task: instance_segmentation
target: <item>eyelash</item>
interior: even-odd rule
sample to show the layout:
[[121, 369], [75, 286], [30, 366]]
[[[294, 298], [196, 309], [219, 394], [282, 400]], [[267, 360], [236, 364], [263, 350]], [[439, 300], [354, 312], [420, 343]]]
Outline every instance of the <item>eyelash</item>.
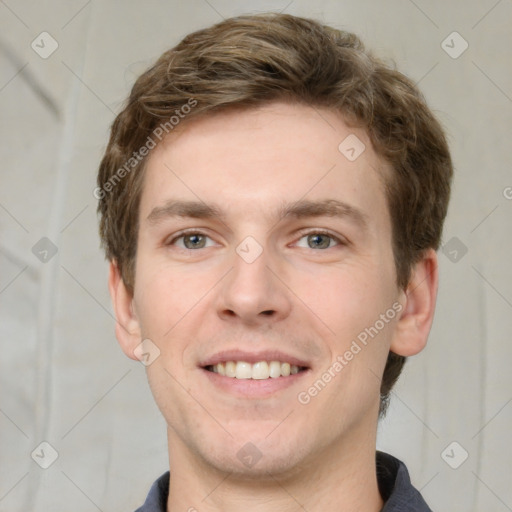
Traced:
[[[327, 236], [336, 242], [336, 246], [349, 245], [346, 241], [339, 238], [330, 232], [326, 230], [318, 229], [320, 230], [313, 230], [303, 230], [298, 232], [299, 237], [298, 241], [306, 236], [315, 234], [316, 235], [323, 235]], [[170, 241], [165, 243], [165, 245], [170, 246], [174, 244], [178, 240], [188, 235], [198, 235], [210, 238], [209, 235], [199, 230], [190, 229], [190, 230], [183, 231], [174, 236]], [[197, 249], [186, 249], [186, 248], [182, 250], [189, 251], [193, 251]], [[335, 246], [327, 248], [330, 249]]]

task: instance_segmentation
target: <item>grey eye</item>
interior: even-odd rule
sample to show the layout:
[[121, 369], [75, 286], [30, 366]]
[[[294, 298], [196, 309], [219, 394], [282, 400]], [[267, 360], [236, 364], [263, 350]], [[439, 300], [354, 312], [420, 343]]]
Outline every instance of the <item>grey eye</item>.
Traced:
[[307, 235], [307, 243], [309, 248], [316, 249], [325, 249], [330, 247], [334, 237], [326, 234], [318, 233], [314, 234]]
[[184, 245], [187, 249], [191, 249], [204, 248], [206, 244], [206, 238], [208, 238], [203, 235], [197, 234], [191, 234], [182, 236]]

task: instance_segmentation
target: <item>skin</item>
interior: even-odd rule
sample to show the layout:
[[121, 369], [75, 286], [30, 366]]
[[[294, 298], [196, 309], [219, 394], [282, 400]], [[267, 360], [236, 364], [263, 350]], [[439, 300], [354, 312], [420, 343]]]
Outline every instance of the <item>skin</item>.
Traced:
[[[133, 359], [142, 339], [150, 339], [161, 353], [146, 369], [153, 395], [167, 423], [171, 479], [168, 510], [229, 511], [239, 510], [292, 511], [304, 506], [307, 511], [335, 510], [379, 512], [383, 504], [376, 483], [375, 454], [380, 382], [389, 349], [406, 357], [418, 353], [425, 345], [433, 317], [438, 278], [436, 253], [430, 249], [414, 267], [408, 290], [398, 289], [391, 243], [391, 223], [383, 185], [391, 170], [375, 153], [365, 132], [348, 126], [334, 111], [278, 102], [249, 110], [221, 113], [186, 122], [149, 154], [141, 202], [134, 289], [132, 295], [124, 284], [115, 262], [111, 262], [109, 286], [118, 321], [116, 333], [123, 351]], [[253, 388], [220, 387], [200, 365], [210, 356], [232, 349], [254, 352], [277, 349], [307, 362], [308, 371], [297, 375], [289, 386], [263, 395], [258, 380]], [[401, 310], [305, 405], [296, 398], [324, 374], [365, 328], [372, 326], [394, 303]], [[279, 208], [299, 200], [324, 201], [329, 199], [343, 202], [361, 215], [280, 217]], [[196, 218], [166, 215], [164, 207], [171, 199], [218, 205], [224, 217]], [[337, 148], [349, 134], [355, 134], [367, 147], [352, 163]], [[263, 252], [250, 264], [235, 249], [250, 235]], [[243, 464], [240, 449], [262, 456], [255, 464]], [[186, 228], [207, 237], [178, 238]], [[191, 240], [205, 246], [190, 249]], [[309, 236], [327, 230], [329, 236]]]

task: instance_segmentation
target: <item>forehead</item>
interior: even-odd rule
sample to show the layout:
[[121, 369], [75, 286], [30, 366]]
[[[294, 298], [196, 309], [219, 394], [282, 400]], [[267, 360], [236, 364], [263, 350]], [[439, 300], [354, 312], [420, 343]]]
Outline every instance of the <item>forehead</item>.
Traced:
[[147, 161], [140, 210], [142, 221], [151, 215], [152, 211], [178, 198], [220, 205], [223, 213], [231, 213], [239, 219], [257, 216], [261, 220], [283, 211], [283, 206], [302, 200], [328, 199], [341, 201], [365, 215], [386, 214], [387, 209], [384, 191], [384, 180], [389, 170], [384, 162], [376, 155], [364, 130], [348, 126], [337, 112], [327, 109], [295, 104], [273, 103], [258, 108], [218, 113], [187, 121], [152, 151]]

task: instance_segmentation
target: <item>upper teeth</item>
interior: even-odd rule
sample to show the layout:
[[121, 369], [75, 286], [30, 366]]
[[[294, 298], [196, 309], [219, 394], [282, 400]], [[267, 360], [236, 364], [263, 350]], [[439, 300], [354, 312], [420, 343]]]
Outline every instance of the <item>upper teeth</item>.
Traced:
[[261, 361], [253, 364], [243, 361], [226, 361], [228, 362], [216, 364], [210, 367], [212, 371], [228, 377], [240, 379], [260, 379], [277, 378], [283, 376], [285, 377], [299, 372], [299, 367], [286, 362], [272, 361]]

